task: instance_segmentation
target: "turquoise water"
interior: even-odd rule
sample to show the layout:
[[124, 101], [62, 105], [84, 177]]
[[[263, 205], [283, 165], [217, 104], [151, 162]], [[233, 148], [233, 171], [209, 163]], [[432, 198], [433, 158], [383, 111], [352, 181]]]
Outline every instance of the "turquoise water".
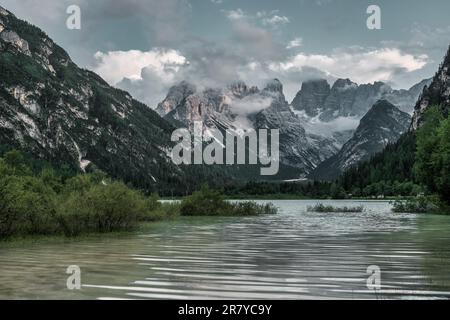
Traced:
[[[134, 234], [94, 237], [77, 240], [53, 240], [10, 246], [0, 245], [0, 298], [7, 299], [398, 299], [446, 299], [450, 297], [450, 217], [391, 213], [389, 203], [381, 201], [320, 201], [339, 206], [365, 205], [365, 213], [308, 213], [306, 207], [318, 201], [270, 201], [280, 208], [280, 214], [273, 216], [234, 218], [186, 218], [154, 224], [147, 229]], [[66, 268], [75, 264], [81, 268], [81, 290], [68, 290], [66, 284]], [[367, 266], [376, 265], [381, 269], [381, 288], [375, 291], [367, 288]]]

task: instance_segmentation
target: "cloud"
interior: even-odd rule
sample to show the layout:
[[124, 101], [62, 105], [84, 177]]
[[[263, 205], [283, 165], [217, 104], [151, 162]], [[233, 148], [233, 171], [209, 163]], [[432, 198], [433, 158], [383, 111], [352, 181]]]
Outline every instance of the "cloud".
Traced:
[[291, 49], [301, 47], [303, 43], [303, 39], [299, 37], [297, 38], [296, 38], [290, 41], [286, 47], [286, 49]]
[[273, 103], [273, 99], [269, 97], [262, 97], [258, 95], [252, 95], [242, 98], [244, 99], [234, 99], [229, 103], [230, 109], [236, 117], [233, 122], [234, 126], [239, 129], [245, 129], [252, 128], [252, 124], [249, 120], [248, 116], [259, 112], [270, 107]]
[[227, 18], [232, 21], [245, 19], [250, 17], [241, 9], [240, 8], [233, 10], [222, 10], [222, 12], [224, 12]]
[[258, 95], [252, 96], [253, 95], [242, 98], [244, 99], [239, 99], [233, 100], [230, 104], [230, 108], [234, 114], [239, 115], [247, 115], [256, 113], [261, 111], [270, 107], [273, 101], [273, 99], [269, 97], [262, 97]]
[[324, 6], [329, 4], [335, 1], [333, 0], [315, 0], [315, 3], [319, 6]]
[[147, 52], [143, 52], [138, 50], [122, 51], [114, 51], [106, 53], [98, 52], [95, 54], [96, 64], [92, 69], [106, 80], [109, 84], [115, 85], [126, 78], [134, 80], [138, 80], [142, 79], [142, 70], [145, 68], [150, 69], [162, 79], [168, 81], [175, 73], [179, 71], [180, 67], [188, 63], [185, 57], [175, 50], [154, 49]]
[[171, 49], [161, 49], [159, 48], [144, 52], [138, 50], [122, 51], [113, 51], [105, 53], [99, 52], [95, 53], [96, 64], [91, 68], [101, 76], [110, 84], [131, 92], [136, 98], [146, 103], [151, 107], [155, 107], [165, 95], [170, 87], [175, 83], [180, 80], [180, 71], [189, 65], [188, 60], [178, 51]]
[[309, 67], [313, 66], [318, 69], [322, 70], [330, 76], [341, 78], [349, 78], [359, 83], [368, 83], [376, 81], [392, 81], [395, 75], [399, 73], [412, 72], [422, 68], [428, 63], [428, 55], [415, 55], [404, 53], [400, 50], [395, 48], [388, 48], [368, 50], [356, 46], [355, 48], [335, 50], [332, 54], [328, 55], [318, 54], [310, 54], [300, 53], [283, 62], [276, 63], [272, 63], [270, 67], [273, 71], [282, 73], [292, 71], [300, 71], [305, 67]]
[[285, 16], [273, 15], [274, 16], [266, 17], [262, 18], [262, 24], [274, 27], [276, 27], [290, 23], [290, 22], [289, 18]]
[[286, 16], [279, 14], [279, 10], [274, 10], [269, 12], [263, 11], [259, 11], [254, 15], [246, 13], [241, 9], [240, 8], [233, 10], [221, 10], [230, 21], [245, 20], [249, 22], [263, 26], [267, 26], [269, 27], [276, 28], [286, 24], [290, 23], [290, 19]]

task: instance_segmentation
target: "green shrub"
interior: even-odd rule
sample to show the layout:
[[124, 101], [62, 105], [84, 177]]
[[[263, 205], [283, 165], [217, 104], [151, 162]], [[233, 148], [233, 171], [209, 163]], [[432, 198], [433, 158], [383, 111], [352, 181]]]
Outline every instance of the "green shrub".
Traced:
[[347, 206], [343, 207], [335, 207], [331, 205], [317, 204], [314, 206], [309, 206], [306, 210], [310, 212], [325, 213], [359, 213], [364, 211], [365, 210], [364, 206], [348, 207]]
[[417, 178], [434, 194], [437, 194], [443, 202], [450, 206], [450, 118], [445, 119], [439, 107], [434, 106], [425, 113], [425, 119], [424, 123], [417, 133], [417, 143], [416, 162], [414, 167]]
[[219, 192], [212, 190], [206, 186], [203, 186], [201, 190], [192, 194], [191, 196], [187, 197], [181, 202], [180, 213], [183, 216], [204, 216], [223, 215], [223, 212], [227, 211], [228, 205], [223, 196]]
[[402, 200], [398, 200], [391, 203], [393, 206], [392, 211], [396, 213], [436, 213], [444, 212], [448, 211], [444, 209], [444, 204], [440, 203], [439, 199], [436, 197], [419, 197], [414, 199]]
[[47, 186], [40, 180], [34, 177], [6, 176], [0, 177], [0, 238], [6, 238], [14, 235], [47, 234], [55, 232], [58, 228], [54, 219], [55, 209], [55, 195], [52, 189]]
[[70, 236], [75, 236], [87, 232], [108, 232], [124, 230], [129, 230], [135, 227], [139, 221], [143, 219], [148, 209], [146, 199], [139, 192], [129, 189], [122, 183], [115, 182], [108, 185], [96, 185], [84, 192], [76, 191], [69, 195], [66, 200], [62, 202], [58, 210], [57, 219], [65, 235]]
[[180, 209], [180, 214], [183, 216], [250, 216], [264, 214], [272, 214], [277, 213], [277, 209], [272, 204], [264, 205], [259, 205], [253, 202], [245, 202], [233, 203], [227, 202], [224, 198], [218, 191], [214, 191], [205, 186], [201, 190], [186, 198], [181, 202]]
[[231, 206], [230, 215], [237, 216], [250, 216], [263, 215], [278, 214], [278, 209], [271, 203], [263, 205], [258, 204], [250, 201], [251, 202], [242, 202], [230, 204]]

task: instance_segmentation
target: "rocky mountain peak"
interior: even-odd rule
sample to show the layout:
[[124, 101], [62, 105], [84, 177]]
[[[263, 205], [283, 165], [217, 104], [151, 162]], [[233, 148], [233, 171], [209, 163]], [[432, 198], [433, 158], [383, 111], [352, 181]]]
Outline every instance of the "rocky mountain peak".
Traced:
[[172, 111], [180, 104], [191, 95], [193, 95], [197, 90], [196, 86], [186, 81], [183, 81], [178, 84], [171, 87], [165, 99], [157, 106], [156, 111], [160, 116], [164, 116]]
[[294, 99], [291, 103], [294, 109], [301, 110], [305, 111], [307, 115], [313, 117], [317, 116], [320, 110], [321, 106], [323, 106], [328, 96], [330, 95], [331, 89], [330, 85], [327, 80], [323, 79], [316, 80], [312, 80], [303, 82], [301, 89], [297, 94]]
[[390, 112], [395, 109], [398, 110], [395, 106], [388, 101], [384, 99], [380, 100], [378, 100], [369, 111], [368, 114], [375, 113], [383, 113]]
[[379, 81], [374, 83], [364, 84], [359, 85], [349, 79], [337, 79], [330, 90], [327, 80], [318, 80], [305, 82], [293, 101], [292, 106], [295, 110], [304, 111], [307, 117], [318, 117], [325, 122], [329, 122], [339, 117], [347, 117], [362, 118], [378, 100], [384, 99], [392, 103], [402, 110], [408, 113], [412, 113], [413, 107], [419, 95], [418, 88], [422, 88], [431, 80], [425, 80], [408, 90], [394, 90], [387, 84]]
[[332, 180], [351, 167], [362, 161], [369, 159], [371, 156], [384, 149], [387, 144], [396, 142], [407, 129], [411, 119], [410, 115], [402, 111], [386, 100], [378, 100], [372, 107], [366, 115], [361, 119], [360, 124], [352, 137], [342, 148], [339, 152], [319, 165], [311, 175], [311, 178], [323, 180]]
[[387, 128], [391, 128], [388, 122], [392, 119], [400, 123], [404, 123], [410, 121], [411, 117], [406, 113], [403, 112], [387, 100], [378, 100], [373, 106], [365, 116], [361, 120], [360, 126], [376, 121], [382, 126], [384, 121]]
[[259, 90], [256, 86], [249, 87], [245, 82], [241, 81], [237, 81], [228, 86], [229, 93], [234, 96], [238, 98], [242, 98], [249, 95], [254, 94], [259, 92]]
[[278, 79], [274, 79], [268, 82], [263, 90], [263, 91], [267, 92], [271, 92], [276, 93], [283, 94], [283, 86], [280, 80]]
[[283, 90], [283, 86], [281, 82], [277, 79], [273, 79], [267, 83], [265, 87], [262, 91], [262, 95], [266, 97], [268, 97], [272, 99], [272, 106], [273, 108], [282, 109], [288, 109], [289, 105], [287, 101], [286, 100]]
[[315, 80], [312, 80], [303, 82], [302, 85], [302, 90], [308, 91], [321, 92], [329, 92], [331, 88], [330, 85], [327, 80], [323, 79], [319, 79]]
[[336, 80], [332, 87], [332, 90], [352, 89], [356, 89], [358, 86], [358, 85], [347, 78], [348, 79], [340, 79]]

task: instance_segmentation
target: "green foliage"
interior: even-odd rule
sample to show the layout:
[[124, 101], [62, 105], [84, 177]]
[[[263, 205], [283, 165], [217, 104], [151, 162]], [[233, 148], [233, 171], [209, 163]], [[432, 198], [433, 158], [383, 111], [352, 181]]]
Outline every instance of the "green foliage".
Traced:
[[321, 182], [317, 181], [311, 182], [285, 182], [281, 183], [273, 182], [256, 182], [252, 181], [241, 185], [230, 185], [224, 188], [224, 192], [226, 195], [234, 198], [245, 198], [247, 197], [258, 198], [262, 196], [275, 196], [280, 197], [283, 195], [290, 195], [299, 198], [308, 198], [325, 199], [330, 197], [330, 191], [332, 184], [327, 182]]
[[108, 185], [98, 184], [93, 186], [86, 190], [72, 192], [64, 201], [61, 201], [56, 218], [66, 236], [74, 236], [88, 232], [108, 232], [124, 230], [129, 230], [135, 227], [141, 218], [148, 209], [146, 199], [138, 192], [128, 188], [122, 183], [114, 182]]
[[70, 177], [62, 175], [58, 171], [46, 166], [39, 172], [35, 172], [28, 163], [35, 163], [16, 150], [12, 150], [5, 153], [0, 160], [0, 239], [21, 235], [52, 234], [64, 234], [68, 236], [75, 236], [82, 233], [95, 232], [106, 232], [128, 230], [136, 226], [139, 221], [153, 221], [168, 217], [179, 212], [177, 208], [161, 205], [157, 196], [146, 197], [138, 191], [128, 188], [124, 183], [111, 181], [101, 172]]
[[271, 204], [263, 205], [259, 205], [253, 202], [245, 202], [233, 203], [225, 201], [224, 197], [220, 192], [212, 190], [205, 185], [200, 191], [196, 192], [191, 196], [187, 197], [181, 202], [180, 209], [180, 214], [183, 216], [251, 216], [265, 214], [277, 214], [277, 209]]
[[[360, 193], [364, 196], [393, 195], [401, 195], [399, 194], [393, 194], [384, 188], [379, 188], [383, 186], [393, 186], [397, 184], [412, 182], [414, 181], [413, 168], [415, 162], [416, 138], [414, 134], [410, 133], [406, 133], [395, 143], [387, 146], [381, 153], [377, 154], [367, 161], [361, 163], [345, 172], [338, 180], [338, 184], [342, 186], [347, 193]], [[366, 190], [367, 186], [372, 186]], [[377, 190], [372, 187], [376, 186]], [[375, 184], [381, 184], [378, 186]]]
[[54, 220], [55, 208], [55, 196], [53, 190], [44, 184], [43, 181], [37, 178], [28, 176], [15, 176], [2, 174], [0, 177], [0, 239], [4, 238], [17, 234], [46, 234], [53, 233], [57, 227]]
[[418, 132], [417, 139], [417, 148], [415, 170], [418, 179], [426, 185], [432, 193], [438, 194], [442, 201], [450, 205], [450, 119], [444, 119], [441, 113], [437, 107], [433, 107], [428, 110], [425, 116], [425, 122]]
[[317, 204], [314, 206], [310, 206], [306, 209], [310, 212], [325, 213], [359, 213], [364, 211], [364, 206], [348, 207], [337, 207], [330, 205], [321, 204]]
[[245, 202], [231, 203], [231, 210], [229, 215], [236, 216], [246, 216], [267, 215], [273, 215], [278, 213], [278, 209], [271, 203], [261, 205], [251, 201], [247, 201]]
[[277, 213], [277, 209], [271, 204], [261, 205], [251, 202], [233, 203], [227, 202], [221, 194], [206, 187], [180, 202], [161, 203], [158, 195], [154, 194], [148, 197], [120, 182], [113, 181], [101, 172], [72, 176], [66, 176], [48, 166], [43, 166], [39, 172], [28, 164], [35, 164], [18, 151], [12, 150], [5, 153], [0, 160], [0, 239], [16, 236], [44, 234], [63, 234], [67, 236], [75, 236], [86, 233], [96, 232], [100, 233], [134, 229], [139, 222], [169, 219], [180, 215], [237, 216], [248, 216]]
[[[425, 194], [437, 194], [443, 203], [450, 204], [450, 119], [446, 118], [442, 111], [442, 107], [435, 106], [428, 109], [424, 116], [421, 127], [415, 134], [407, 133], [395, 144], [389, 146], [381, 153], [375, 156], [369, 161], [364, 162], [344, 173], [337, 182], [348, 192], [366, 197], [371, 196], [419, 196]], [[397, 203], [399, 210], [415, 208], [422, 211], [427, 209], [424, 203], [410, 202], [408, 203]]]
[[217, 191], [211, 190], [208, 186], [204, 185], [201, 190], [186, 198], [182, 201], [180, 211], [181, 215], [186, 216], [203, 216], [218, 215], [222, 215], [226, 212], [229, 207], [223, 196]]
[[393, 207], [392, 211], [396, 213], [440, 213], [440, 211], [443, 207], [438, 198], [434, 197], [418, 197], [413, 199], [403, 200], [398, 200], [392, 203]]

